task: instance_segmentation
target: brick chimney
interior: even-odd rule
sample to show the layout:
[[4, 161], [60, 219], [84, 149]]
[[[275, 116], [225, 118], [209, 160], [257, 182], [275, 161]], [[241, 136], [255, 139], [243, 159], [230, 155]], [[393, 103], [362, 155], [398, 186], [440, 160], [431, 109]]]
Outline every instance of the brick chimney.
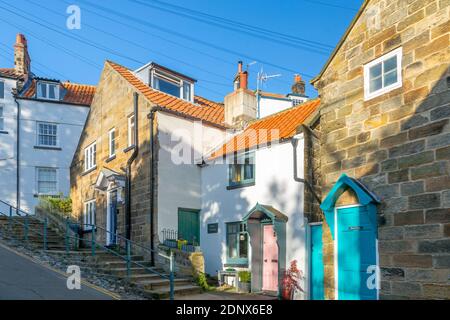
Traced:
[[15, 69], [17, 73], [24, 75], [29, 75], [31, 71], [31, 60], [28, 53], [27, 42], [26, 37], [22, 34], [17, 34], [16, 38], [16, 42], [14, 46], [14, 59]]
[[248, 89], [248, 72], [243, 70], [242, 65], [242, 61], [238, 61], [238, 71], [234, 79], [234, 91], [227, 95], [224, 100], [225, 108], [225, 123], [230, 126], [237, 128], [242, 128], [246, 122], [256, 119], [257, 113], [257, 103], [255, 94]]
[[294, 84], [293, 84], [291, 89], [293, 94], [301, 95], [305, 95], [305, 82], [304, 82], [299, 74], [296, 74], [294, 77]]

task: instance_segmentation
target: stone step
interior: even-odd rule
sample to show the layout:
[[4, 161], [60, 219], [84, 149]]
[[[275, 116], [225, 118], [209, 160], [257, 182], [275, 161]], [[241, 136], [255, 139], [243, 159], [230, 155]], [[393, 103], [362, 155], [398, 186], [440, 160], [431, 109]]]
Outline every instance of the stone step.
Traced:
[[[156, 277], [152, 279], [142, 280], [136, 283], [138, 287], [142, 288], [142, 289], [151, 291], [160, 290], [164, 288], [170, 289], [170, 280], [168, 279], [163, 278], [159, 277]], [[174, 281], [175, 287], [179, 286], [178, 287], [186, 285], [195, 285], [192, 279], [184, 278], [175, 278]]]
[[[175, 297], [177, 296], [181, 296], [191, 294], [201, 293], [202, 289], [200, 287], [196, 285], [191, 284], [189, 285], [178, 285], [180, 286], [175, 285], [174, 290]], [[170, 296], [170, 288], [168, 287], [163, 287], [156, 290], [143, 290], [143, 293], [146, 297], [156, 299], [168, 299]]]
[[[126, 263], [128, 263], [124, 260], [110, 261], [105, 261], [99, 260], [101, 261], [97, 261], [96, 265], [100, 268], [106, 268], [110, 269], [121, 268], [126, 268]], [[132, 263], [132, 267], [138, 268], [141, 265], [147, 267], [151, 267], [151, 262], [145, 261], [141, 261], [131, 260], [138, 263], [139, 263], [139, 265]]]

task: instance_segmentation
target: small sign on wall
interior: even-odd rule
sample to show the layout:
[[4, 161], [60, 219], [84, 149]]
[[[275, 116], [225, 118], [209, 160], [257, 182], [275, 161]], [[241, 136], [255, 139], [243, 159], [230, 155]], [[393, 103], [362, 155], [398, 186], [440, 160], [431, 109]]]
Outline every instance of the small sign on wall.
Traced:
[[207, 225], [207, 230], [208, 234], [217, 233], [218, 233], [218, 223], [212, 223]]

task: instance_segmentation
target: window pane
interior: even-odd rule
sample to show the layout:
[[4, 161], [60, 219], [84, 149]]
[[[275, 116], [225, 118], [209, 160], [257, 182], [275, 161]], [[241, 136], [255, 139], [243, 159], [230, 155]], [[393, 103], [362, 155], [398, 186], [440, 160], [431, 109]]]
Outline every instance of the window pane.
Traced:
[[56, 97], [56, 86], [54, 85], [50, 85], [48, 86], [49, 88], [49, 98], [51, 99], [55, 99]]
[[191, 85], [188, 83], [184, 82], [183, 85], [183, 99], [190, 101], [191, 99]]
[[386, 73], [393, 70], [397, 68], [397, 56], [394, 56], [394, 57], [387, 59], [389, 60], [384, 61], [384, 73]]
[[370, 92], [372, 92], [376, 91], [382, 88], [382, 79], [383, 78], [379, 77], [370, 80], [370, 88], [369, 86]]
[[242, 258], [248, 258], [248, 239], [247, 234], [243, 233], [239, 235], [239, 257]]
[[397, 82], [397, 71], [396, 69], [384, 74], [384, 85], [385, 87], [395, 83]]
[[57, 193], [57, 181], [56, 169], [50, 168], [38, 168], [37, 172], [38, 188], [38, 193], [43, 194]]
[[180, 97], [180, 86], [177, 85], [164, 80], [160, 78], [156, 78], [155, 76], [155, 88], [161, 91], [177, 97]]
[[0, 99], [3, 99], [4, 98], [4, 94], [5, 86], [3, 81], [0, 81]]
[[382, 64], [380, 63], [376, 65], [372, 67], [371, 67], [369, 72], [370, 74], [370, 79], [376, 78], [381, 76], [382, 72]]
[[227, 237], [228, 252], [229, 258], [236, 258], [238, 257], [237, 248], [237, 239], [236, 234], [231, 234], [227, 236]]
[[43, 83], [41, 83], [39, 87], [40, 89], [40, 96], [45, 98], [46, 96], [47, 98], [47, 85]]

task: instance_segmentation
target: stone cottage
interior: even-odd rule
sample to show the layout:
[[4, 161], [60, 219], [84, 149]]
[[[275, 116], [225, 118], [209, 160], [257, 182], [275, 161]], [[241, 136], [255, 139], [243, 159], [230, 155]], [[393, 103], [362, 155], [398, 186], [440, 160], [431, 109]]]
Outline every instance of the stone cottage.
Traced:
[[[405, 298], [450, 299], [450, 67], [450, 2], [446, 0], [366, 0], [320, 73], [311, 83], [318, 89], [321, 100], [321, 109], [309, 119], [309, 124], [321, 139], [315, 142], [321, 153], [314, 160], [320, 162], [320, 171], [316, 175], [322, 199], [323, 221], [322, 237], [324, 273], [323, 277], [324, 299], [400, 299]], [[378, 271], [371, 266], [379, 267], [380, 278], [370, 278]]]

